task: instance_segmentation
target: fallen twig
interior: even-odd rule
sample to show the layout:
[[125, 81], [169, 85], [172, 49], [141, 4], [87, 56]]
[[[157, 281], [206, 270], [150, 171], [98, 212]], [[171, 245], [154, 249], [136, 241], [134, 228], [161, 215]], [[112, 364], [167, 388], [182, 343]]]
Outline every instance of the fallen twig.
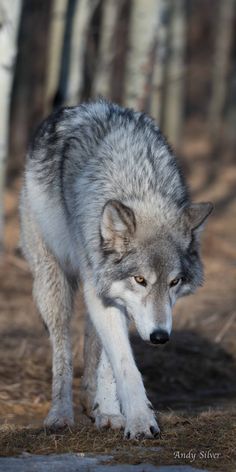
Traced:
[[6, 257], [6, 259], [8, 262], [21, 270], [23, 270], [25, 272], [29, 272], [29, 269], [27, 263], [22, 259], [12, 254], [7, 254]]
[[221, 342], [226, 333], [229, 329], [233, 323], [236, 317], [236, 312], [233, 312], [230, 316], [221, 330], [215, 338], [215, 342], [217, 343]]

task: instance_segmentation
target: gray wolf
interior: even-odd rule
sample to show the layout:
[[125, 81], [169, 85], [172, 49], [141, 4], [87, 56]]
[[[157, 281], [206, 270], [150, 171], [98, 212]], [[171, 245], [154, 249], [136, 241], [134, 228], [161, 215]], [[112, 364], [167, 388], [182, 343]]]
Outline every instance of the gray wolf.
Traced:
[[36, 303], [50, 334], [53, 353], [52, 407], [45, 421], [46, 427], [54, 429], [73, 424], [72, 393], [72, 361], [69, 324], [76, 287], [81, 285], [87, 310], [87, 322], [85, 338], [85, 365], [82, 390], [82, 399], [98, 427], [124, 428], [126, 438], [152, 437], [159, 433], [159, 428], [152, 406], [147, 398], [142, 379], [134, 360], [128, 336], [128, 326], [132, 319], [142, 339], [153, 344], [164, 343], [169, 339], [172, 323], [172, 307], [178, 298], [193, 292], [203, 281], [203, 269], [199, 254], [200, 234], [212, 207], [211, 203], [191, 203], [187, 188], [175, 157], [158, 127], [152, 119], [143, 113], [133, 111], [101, 99], [94, 102], [56, 111], [40, 125], [28, 152], [20, 205], [21, 225], [21, 245], [34, 277], [33, 293]]

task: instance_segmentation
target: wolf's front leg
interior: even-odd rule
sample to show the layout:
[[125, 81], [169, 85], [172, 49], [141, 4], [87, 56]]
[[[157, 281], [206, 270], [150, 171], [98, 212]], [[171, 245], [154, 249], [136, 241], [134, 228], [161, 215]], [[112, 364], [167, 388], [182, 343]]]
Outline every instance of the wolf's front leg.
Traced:
[[150, 438], [157, 434], [159, 430], [152, 407], [147, 398], [140, 373], [136, 367], [128, 337], [127, 326], [125, 316], [121, 311], [114, 307], [105, 307], [100, 299], [96, 294], [93, 286], [87, 284], [84, 288], [86, 302], [91, 318], [98, 333], [113, 370], [116, 382], [118, 397], [120, 401], [122, 410], [126, 419], [125, 436], [129, 438], [134, 438], [143, 437]]

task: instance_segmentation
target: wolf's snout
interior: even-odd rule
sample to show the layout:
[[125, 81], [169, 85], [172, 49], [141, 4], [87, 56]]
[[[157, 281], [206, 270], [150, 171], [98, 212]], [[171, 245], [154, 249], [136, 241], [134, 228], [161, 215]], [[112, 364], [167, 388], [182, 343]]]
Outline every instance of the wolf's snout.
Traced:
[[166, 343], [169, 339], [169, 335], [166, 331], [162, 330], [156, 330], [151, 333], [150, 338], [151, 343], [156, 344], [162, 344]]

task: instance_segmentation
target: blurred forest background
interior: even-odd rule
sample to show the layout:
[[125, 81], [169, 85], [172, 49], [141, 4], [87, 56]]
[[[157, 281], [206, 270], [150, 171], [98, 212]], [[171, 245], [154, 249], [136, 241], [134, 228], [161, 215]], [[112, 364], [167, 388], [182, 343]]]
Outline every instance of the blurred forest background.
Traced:
[[[207, 430], [209, 447], [219, 447], [228, 461], [235, 449], [236, 400], [236, 249], [235, 245], [236, 223], [236, 168], [235, 164], [236, 126], [236, 0], [0, 0], [0, 241], [4, 241], [5, 253], [0, 266], [0, 329], [2, 333], [0, 347], [0, 411], [3, 423], [26, 424], [38, 421], [40, 425], [49, 407], [51, 370], [50, 347], [31, 297], [32, 282], [28, 267], [21, 257], [18, 248], [18, 198], [26, 152], [29, 141], [40, 121], [54, 109], [66, 105], [70, 106], [101, 95], [126, 106], [145, 111], [154, 117], [178, 155], [195, 201], [212, 200], [216, 209], [209, 220], [203, 243], [203, 256], [206, 268], [206, 284], [195, 295], [178, 302], [175, 310], [173, 338], [169, 344], [158, 349], [151, 348], [134, 339], [133, 344], [138, 364], [142, 372], [149, 396], [155, 407], [174, 410], [182, 407], [187, 416], [211, 406], [213, 413], [203, 417], [197, 416], [199, 423], [187, 423], [181, 430], [181, 421], [171, 417], [165, 443], [171, 447], [173, 440], [194, 448], [205, 443]], [[75, 406], [79, 405], [78, 388], [82, 372], [83, 326], [83, 301], [79, 297], [73, 324], [73, 344], [75, 365], [74, 398]], [[2, 437], [7, 445], [2, 454], [10, 453], [21, 440], [20, 432], [12, 443], [4, 430], [0, 428], [0, 455]], [[28, 440], [39, 454], [44, 450], [42, 444]], [[223, 409], [222, 419], [214, 411]], [[224, 461], [221, 470], [227, 470]], [[173, 463], [173, 453], [169, 460]]]
[[[0, 0], [0, 98], [1, 114], [0, 143], [1, 181], [7, 173], [7, 183], [22, 170], [28, 142], [40, 121], [55, 108], [78, 103], [101, 95], [129, 107], [148, 112], [155, 118], [172, 145], [180, 151], [183, 135], [192, 130], [208, 137], [214, 159], [211, 165], [215, 166], [222, 147], [232, 153], [235, 147], [236, 93], [236, 0], [10, 0]], [[4, 164], [7, 160], [7, 171]]]

